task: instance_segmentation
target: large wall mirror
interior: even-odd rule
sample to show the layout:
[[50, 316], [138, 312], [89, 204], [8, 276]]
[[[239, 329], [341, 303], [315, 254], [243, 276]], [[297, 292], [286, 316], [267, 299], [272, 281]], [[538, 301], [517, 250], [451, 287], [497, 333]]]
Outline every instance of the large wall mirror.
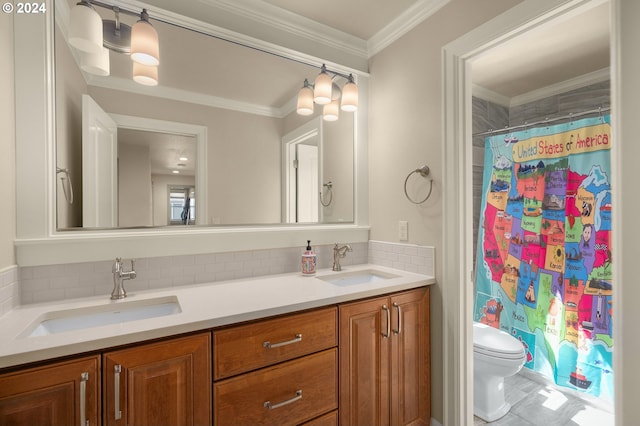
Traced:
[[[150, 9], [150, 21], [159, 34], [160, 59], [156, 86], [144, 86], [132, 80], [132, 61], [128, 54], [109, 51], [109, 76], [102, 76], [87, 72], [80, 53], [68, 43], [70, 12], [77, 0], [56, 0], [54, 33], [55, 85], [55, 228], [61, 230], [196, 226], [269, 225], [288, 223], [354, 223], [354, 158], [355, 113], [341, 111], [337, 122], [321, 120], [322, 108], [317, 104], [313, 116], [302, 116], [295, 113], [296, 97], [305, 79], [312, 81], [319, 72], [318, 67], [229, 41], [154, 17]], [[104, 21], [116, 21], [115, 10], [95, 6]], [[117, 22], [131, 26], [139, 19], [121, 11]], [[333, 74], [335, 82], [339, 88], [345, 84], [344, 77]]]
[[[338, 50], [327, 51], [305, 42], [298, 49], [281, 45], [278, 32], [261, 32], [261, 37], [230, 31], [201, 20], [199, 14], [181, 14], [132, 0], [108, 0], [122, 7], [148, 8], [150, 20], [159, 33], [160, 61], [157, 86], [143, 86], [133, 81], [131, 58], [111, 51], [109, 77], [82, 72], [77, 52], [67, 44], [69, 14], [76, 0], [43, 0], [47, 13], [15, 16], [14, 29], [16, 116], [16, 263], [25, 266], [110, 260], [116, 257], [144, 257], [212, 253], [297, 246], [311, 239], [316, 244], [331, 244], [338, 241], [363, 242], [368, 241], [367, 88], [366, 63], [353, 68], [339, 64], [353, 62]], [[329, 70], [356, 76], [361, 98], [357, 114], [340, 112], [339, 120], [330, 123], [319, 118], [320, 106], [311, 117], [295, 113], [295, 98], [305, 79], [314, 80], [325, 61]], [[98, 145], [95, 131], [92, 139], [83, 136], [83, 122], [88, 115], [100, 117], [101, 111], [106, 115], [84, 129], [116, 131], [109, 145]], [[300, 170], [290, 166], [295, 160], [303, 168], [305, 186], [292, 185]], [[138, 18], [120, 12], [120, 21], [131, 26]], [[95, 7], [105, 19], [114, 20], [113, 10]], [[197, 0], [165, 4], [200, 6]], [[83, 212], [86, 204], [93, 205], [91, 214]], [[96, 168], [109, 169], [108, 174], [96, 173]], [[345, 81], [336, 76], [337, 85], [343, 87]], [[94, 163], [84, 166], [90, 155]], [[82, 112], [93, 106], [91, 115]]]

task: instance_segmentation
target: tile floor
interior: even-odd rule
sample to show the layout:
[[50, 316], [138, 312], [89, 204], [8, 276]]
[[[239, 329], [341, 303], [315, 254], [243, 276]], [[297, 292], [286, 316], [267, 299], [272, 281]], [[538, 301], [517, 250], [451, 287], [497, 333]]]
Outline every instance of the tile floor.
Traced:
[[518, 374], [505, 379], [505, 393], [507, 401], [512, 404], [511, 411], [504, 417], [488, 424], [475, 416], [474, 426], [538, 426], [614, 426], [613, 407], [605, 401], [600, 401], [593, 397], [581, 394], [571, 389], [556, 386], [543, 377], [528, 371], [522, 371]]

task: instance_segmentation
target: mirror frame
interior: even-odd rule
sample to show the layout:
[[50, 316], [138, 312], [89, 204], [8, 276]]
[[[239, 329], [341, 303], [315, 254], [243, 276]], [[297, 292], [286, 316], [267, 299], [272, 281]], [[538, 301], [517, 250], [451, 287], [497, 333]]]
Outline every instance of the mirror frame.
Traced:
[[309, 238], [317, 244], [331, 244], [338, 241], [351, 242], [367, 242], [369, 237], [367, 120], [368, 74], [360, 70], [348, 68], [273, 44], [136, 2], [141, 7], [147, 7], [163, 19], [247, 46], [259, 48], [274, 54], [320, 66], [323, 62], [339, 71], [354, 74], [359, 82], [360, 107], [355, 119], [354, 150], [354, 224], [241, 226], [168, 228], [56, 231], [55, 192], [56, 188], [54, 35], [55, 23], [53, 0], [45, 0], [46, 14], [14, 15], [14, 46], [15, 72], [16, 156], [16, 261], [19, 266], [29, 266], [111, 260], [117, 256], [134, 258], [185, 255], [301, 246]]

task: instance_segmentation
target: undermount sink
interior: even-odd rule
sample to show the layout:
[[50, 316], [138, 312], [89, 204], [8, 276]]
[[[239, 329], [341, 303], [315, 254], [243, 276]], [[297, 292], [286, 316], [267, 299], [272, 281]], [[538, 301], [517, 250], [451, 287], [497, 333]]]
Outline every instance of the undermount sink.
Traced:
[[176, 314], [181, 312], [180, 305], [176, 296], [168, 296], [160, 298], [132, 301], [117, 302], [98, 306], [48, 312], [42, 315], [28, 327], [22, 335], [24, 337], [32, 337], [49, 335], [64, 332], [115, 324]]
[[336, 285], [342, 286], [377, 282], [398, 277], [399, 276], [378, 270], [366, 269], [368, 270], [350, 271], [316, 277], [326, 282]]

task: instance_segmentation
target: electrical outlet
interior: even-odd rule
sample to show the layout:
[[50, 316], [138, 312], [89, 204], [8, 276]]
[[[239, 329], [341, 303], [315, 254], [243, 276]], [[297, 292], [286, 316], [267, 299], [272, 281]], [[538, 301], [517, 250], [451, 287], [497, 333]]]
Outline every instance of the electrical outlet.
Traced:
[[408, 222], [406, 221], [399, 221], [398, 224], [398, 237], [400, 241], [408, 241]]

